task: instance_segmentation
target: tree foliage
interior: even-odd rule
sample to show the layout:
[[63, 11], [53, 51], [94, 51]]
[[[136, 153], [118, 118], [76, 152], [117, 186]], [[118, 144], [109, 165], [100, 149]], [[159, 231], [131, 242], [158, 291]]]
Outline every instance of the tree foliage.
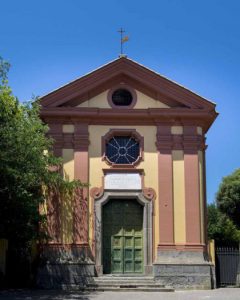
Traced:
[[227, 215], [240, 230], [240, 169], [235, 170], [231, 175], [224, 177], [217, 193], [217, 204], [221, 212]]
[[29, 256], [32, 242], [38, 240], [49, 238], [45, 231], [39, 229], [46, 229], [46, 215], [39, 213], [39, 206], [48, 201], [54, 191], [61, 199], [70, 198], [74, 198], [84, 185], [78, 180], [70, 182], [62, 177], [62, 161], [53, 155], [52, 146], [52, 140], [46, 137], [48, 127], [43, 123], [39, 117], [39, 113], [40, 107], [37, 99], [25, 104], [19, 103], [18, 99], [12, 94], [12, 91], [8, 84], [7, 76], [10, 65], [0, 57], [0, 238], [4, 238], [8, 240], [9, 244], [8, 253], [8, 282], [11, 282], [11, 286], [21, 286], [29, 282], [30, 274], [30, 260]]
[[50, 166], [55, 166], [57, 170], [61, 169], [61, 160], [54, 157], [52, 150], [52, 141], [45, 136], [48, 128], [39, 117], [39, 105], [37, 99], [29, 103], [21, 104], [13, 94], [7, 80], [7, 72], [9, 68], [9, 64], [5, 62], [0, 57], [0, 74], [1, 78], [0, 89], [0, 191], [0, 238], [6, 238], [16, 246], [19, 245], [23, 246], [34, 240], [41, 238], [41, 233], [38, 229], [40, 224], [45, 221], [45, 216], [39, 213], [39, 205], [43, 203], [46, 199], [47, 195], [46, 191], [58, 189], [58, 192], [73, 195], [73, 190], [83, 185], [78, 181], [69, 182], [63, 179], [61, 172], [56, 171], [54, 172]]
[[215, 204], [211, 204], [209, 205], [208, 206], [208, 237], [209, 239], [213, 239], [218, 243], [236, 243], [240, 241], [240, 231], [230, 218], [225, 214], [221, 212]]

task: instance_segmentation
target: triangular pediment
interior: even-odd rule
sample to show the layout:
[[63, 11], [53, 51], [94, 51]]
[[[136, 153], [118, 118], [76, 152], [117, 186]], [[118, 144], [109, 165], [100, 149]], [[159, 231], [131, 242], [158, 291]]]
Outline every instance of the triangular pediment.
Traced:
[[[81, 99], [77, 99], [68, 103], [68, 105], [70, 104], [76, 106], [74, 107], [91, 108], [95, 108], [112, 109], [112, 108], [108, 100], [109, 96], [108, 96], [112, 89], [108, 89], [95, 96], [90, 97], [86, 100]], [[134, 109], [138, 109], [159, 108], [170, 108], [170, 106], [163, 102], [168, 102], [166, 101], [162, 102], [151, 97], [135, 89], [135, 93], [137, 98], [137, 100], [134, 106]], [[124, 84], [123, 87], [125, 86]]]
[[213, 110], [215, 108], [215, 104], [205, 99], [185, 88], [175, 83], [137, 63], [125, 57], [122, 57], [82, 77], [46, 95], [41, 98], [41, 104], [43, 108], [72, 107], [84, 107], [83, 103], [95, 98], [95, 107], [98, 107], [97, 96], [104, 93], [115, 86], [122, 84], [125, 85], [130, 86], [149, 99], [159, 102], [160, 108], [180, 108]]

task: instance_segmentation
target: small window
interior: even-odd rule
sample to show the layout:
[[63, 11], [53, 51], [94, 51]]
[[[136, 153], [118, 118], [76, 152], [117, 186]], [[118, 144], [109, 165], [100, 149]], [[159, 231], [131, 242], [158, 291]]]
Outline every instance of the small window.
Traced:
[[134, 137], [130, 136], [113, 136], [106, 144], [106, 157], [108, 158], [109, 162], [116, 164], [131, 164], [137, 161], [138, 158], [140, 154], [140, 143]]
[[131, 105], [133, 99], [132, 95], [128, 90], [124, 89], [119, 89], [115, 91], [114, 91], [112, 95], [112, 102], [117, 106], [127, 106]]
[[102, 136], [102, 155], [103, 155], [102, 159], [106, 161], [106, 163], [110, 165], [115, 168], [123, 168], [127, 167], [128, 168], [135, 167], [139, 162], [143, 160], [144, 146], [144, 140], [142, 136], [134, 129], [112, 129], [104, 136]]
[[112, 87], [108, 92], [107, 97], [108, 102], [111, 107], [117, 109], [132, 109], [135, 105], [137, 101], [137, 94], [135, 90], [133, 88], [122, 83], [117, 86]]

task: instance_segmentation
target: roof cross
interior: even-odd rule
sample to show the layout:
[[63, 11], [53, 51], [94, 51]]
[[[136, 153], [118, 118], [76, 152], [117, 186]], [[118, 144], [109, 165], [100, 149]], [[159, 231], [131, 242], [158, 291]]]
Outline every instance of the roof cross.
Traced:
[[127, 36], [123, 36], [123, 35], [125, 32], [126, 31], [122, 29], [124, 28], [120, 28], [118, 31], [120, 34], [120, 53], [119, 57], [124, 57], [125, 55], [123, 53], [123, 43], [127, 42], [129, 39], [129, 37]]

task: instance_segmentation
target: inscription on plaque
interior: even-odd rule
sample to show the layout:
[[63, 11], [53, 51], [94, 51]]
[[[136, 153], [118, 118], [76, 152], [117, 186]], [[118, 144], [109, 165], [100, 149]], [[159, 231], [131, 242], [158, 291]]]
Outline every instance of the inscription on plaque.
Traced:
[[138, 190], [142, 189], [141, 181], [141, 177], [140, 174], [136, 173], [109, 173], [105, 175], [105, 180], [104, 178], [105, 184], [104, 186], [106, 190], [107, 189], [114, 190], [112, 189], [123, 190]]

